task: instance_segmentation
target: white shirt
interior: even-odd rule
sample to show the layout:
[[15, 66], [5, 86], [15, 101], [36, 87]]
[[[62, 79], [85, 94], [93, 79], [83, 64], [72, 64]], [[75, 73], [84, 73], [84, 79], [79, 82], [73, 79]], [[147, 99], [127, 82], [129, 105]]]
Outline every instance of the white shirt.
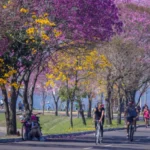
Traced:
[[0, 104], [3, 104], [4, 103], [3, 100], [0, 100]]

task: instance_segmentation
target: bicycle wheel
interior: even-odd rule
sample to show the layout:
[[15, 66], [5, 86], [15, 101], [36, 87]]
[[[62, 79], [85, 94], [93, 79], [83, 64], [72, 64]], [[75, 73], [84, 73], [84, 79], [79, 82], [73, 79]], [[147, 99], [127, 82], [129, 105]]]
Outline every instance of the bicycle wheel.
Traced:
[[22, 128], [22, 140], [27, 140], [26, 129], [25, 125], [23, 123]]
[[99, 142], [99, 138], [100, 134], [99, 129], [99, 125], [97, 125], [96, 132], [96, 136], [95, 134], [96, 138], [96, 146]]
[[100, 130], [99, 139], [99, 143], [102, 143], [103, 134], [102, 125], [101, 123], [100, 125]]
[[131, 141], [133, 141], [134, 138], [134, 134], [135, 130], [133, 126], [132, 127], [132, 137]]
[[130, 127], [130, 132], [129, 137], [130, 135], [130, 141], [133, 141], [134, 129], [134, 128], [131, 124]]
[[96, 127], [95, 134], [95, 144], [97, 140], [97, 129]]

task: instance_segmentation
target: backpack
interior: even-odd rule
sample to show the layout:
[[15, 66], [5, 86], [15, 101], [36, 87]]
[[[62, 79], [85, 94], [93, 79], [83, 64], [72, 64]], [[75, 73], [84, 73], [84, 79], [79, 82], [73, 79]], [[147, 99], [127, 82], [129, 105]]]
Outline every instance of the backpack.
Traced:
[[128, 107], [127, 111], [128, 115], [128, 117], [136, 117], [137, 115], [136, 109], [133, 107]]

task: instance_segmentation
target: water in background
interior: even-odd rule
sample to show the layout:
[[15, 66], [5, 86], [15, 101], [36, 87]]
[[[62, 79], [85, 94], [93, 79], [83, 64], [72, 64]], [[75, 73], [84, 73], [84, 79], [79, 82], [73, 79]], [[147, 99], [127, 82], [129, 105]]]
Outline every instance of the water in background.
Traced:
[[[36, 95], [38, 94], [34, 95], [34, 100], [33, 107], [34, 109], [38, 109], [41, 110], [43, 105], [41, 104], [43, 104], [42, 101], [42, 96], [40, 95]], [[147, 104], [149, 107], [150, 109], [150, 88], [149, 91], [148, 89], [146, 93], [144, 93], [144, 94], [141, 98], [140, 106], [142, 106], [140, 107], [144, 106], [144, 104]], [[50, 106], [51, 110], [54, 110], [55, 108], [54, 100], [53, 100], [52, 96], [47, 96], [46, 100], [46, 104], [45, 108], [46, 110], [47, 106]], [[94, 108], [100, 100], [100, 96], [98, 96], [92, 100], [92, 108]], [[59, 101], [58, 108], [59, 106], [59, 110], [64, 110], [66, 105], [66, 103], [64, 102]], [[85, 97], [82, 101], [82, 102], [84, 105], [85, 110], [89, 109], [88, 108], [88, 99], [86, 98]], [[17, 107], [18, 109], [18, 105], [19, 101], [21, 101], [23, 100], [19, 97], [17, 101]], [[139, 92], [137, 92], [136, 99], [137, 102], [139, 96]], [[2, 99], [2, 94], [0, 94], [0, 99]], [[105, 106], [105, 104], [104, 97], [103, 98], [103, 102]], [[75, 108], [76, 106], [76, 102], [74, 105], [74, 109], [77, 109]]]

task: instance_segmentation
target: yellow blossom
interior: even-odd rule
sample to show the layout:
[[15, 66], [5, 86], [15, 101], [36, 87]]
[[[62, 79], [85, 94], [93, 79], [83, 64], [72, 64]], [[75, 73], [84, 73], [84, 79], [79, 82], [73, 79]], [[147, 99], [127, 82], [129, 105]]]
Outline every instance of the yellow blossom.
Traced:
[[44, 45], [46, 43], [43, 41], [40, 43]]
[[51, 39], [45, 34], [42, 34], [42, 38], [46, 41]]
[[44, 17], [47, 17], [48, 15], [48, 13], [46, 13], [45, 12]]
[[20, 10], [21, 13], [28, 13], [30, 11], [28, 9], [22, 8]]
[[36, 29], [32, 27], [30, 29], [29, 27], [26, 31], [26, 33], [30, 35], [35, 33], [36, 31]]
[[54, 22], [50, 22], [49, 25], [53, 27], [57, 26], [56, 25]]
[[0, 84], [6, 84], [7, 82], [5, 79], [1, 78], [0, 79]]
[[10, 85], [14, 87], [17, 89], [19, 88], [19, 85], [15, 82]]
[[7, 78], [9, 77], [9, 74], [5, 73], [7, 74], [4, 74], [4, 77]]
[[30, 36], [29, 39], [32, 40], [35, 38], [32, 36]]
[[3, 5], [3, 9], [6, 9], [8, 7], [5, 5]]
[[10, 76], [17, 73], [17, 71], [15, 70], [10, 70], [8, 73], [9, 77]]
[[54, 29], [53, 32], [56, 38], [57, 37], [58, 37], [62, 35], [62, 32], [58, 30]]
[[0, 58], [0, 62], [2, 62], [4, 60]]
[[9, 5], [11, 2], [11, 0], [9, 0], [8, 3]]
[[45, 25], [53, 26], [57, 26], [56, 25], [55, 23], [50, 21], [46, 18], [47, 19], [37, 19], [34, 21], [38, 24]]
[[37, 50], [36, 51], [33, 47], [32, 52], [33, 55], [36, 54]]
[[36, 17], [36, 15], [32, 15], [32, 18], [35, 19]]

